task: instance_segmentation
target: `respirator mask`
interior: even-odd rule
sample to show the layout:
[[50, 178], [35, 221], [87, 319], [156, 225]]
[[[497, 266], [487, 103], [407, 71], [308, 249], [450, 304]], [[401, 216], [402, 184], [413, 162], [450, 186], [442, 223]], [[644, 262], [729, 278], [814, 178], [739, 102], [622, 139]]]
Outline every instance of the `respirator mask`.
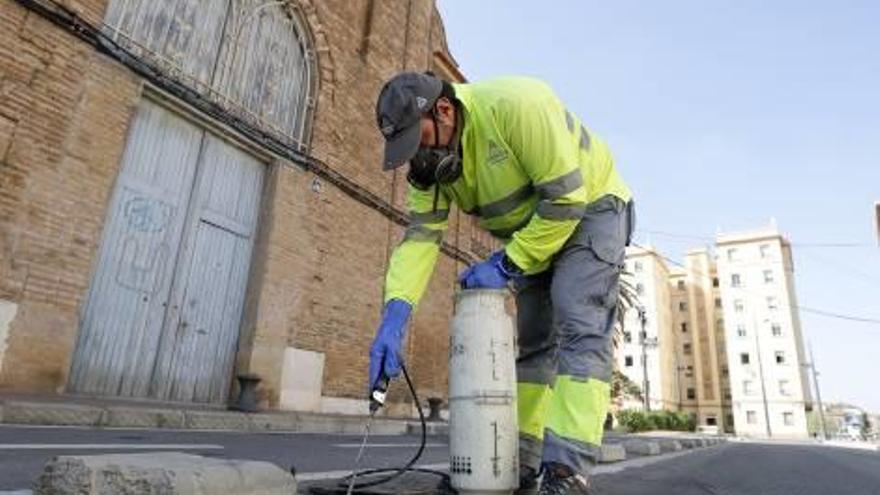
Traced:
[[434, 147], [420, 147], [409, 163], [409, 170], [407, 174], [407, 179], [409, 183], [419, 190], [427, 190], [433, 186], [440, 184], [450, 184], [457, 180], [462, 174], [462, 165], [458, 150], [461, 126], [458, 116], [452, 139], [447, 147], [439, 147], [439, 132], [435, 109], [432, 113], [432, 121], [434, 128]]

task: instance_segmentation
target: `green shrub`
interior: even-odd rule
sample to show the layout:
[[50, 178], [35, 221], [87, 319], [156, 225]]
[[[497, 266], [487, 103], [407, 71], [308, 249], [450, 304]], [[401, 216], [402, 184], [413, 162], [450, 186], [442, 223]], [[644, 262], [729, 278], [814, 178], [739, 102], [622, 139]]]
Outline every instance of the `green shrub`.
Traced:
[[696, 426], [696, 419], [693, 414], [679, 411], [663, 411], [645, 412], [637, 410], [624, 410], [619, 412], [617, 418], [620, 425], [630, 432], [638, 432], [654, 430], [694, 431]]

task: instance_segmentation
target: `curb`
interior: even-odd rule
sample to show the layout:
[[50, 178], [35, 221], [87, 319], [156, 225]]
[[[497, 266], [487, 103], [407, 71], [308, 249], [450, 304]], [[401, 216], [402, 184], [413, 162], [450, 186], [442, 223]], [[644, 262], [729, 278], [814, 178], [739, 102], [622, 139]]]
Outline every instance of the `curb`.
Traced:
[[[280, 412], [246, 413], [231, 411], [189, 410], [133, 407], [129, 406], [109, 406], [105, 407], [75, 404], [17, 401], [6, 401], [0, 405], [0, 423], [23, 425], [78, 426], [127, 428], [151, 428], [229, 430], [257, 432], [262, 431], [281, 431], [338, 434], [358, 434], [363, 432], [366, 416], [331, 415], [295, 412], [287, 413]], [[375, 418], [371, 427], [374, 433], [385, 435], [395, 435], [407, 433], [413, 421], [406, 419]], [[441, 423], [435, 427], [436, 434], [443, 434]], [[420, 423], [416, 423], [416, 431], [420, 432]]]
[[655, 441], [649, 441], [633, 439], [631, 440], [626, 440], [622, 443], [627, 455], [631, 454], [647, 456], [656, 455], [660, 454], [661, 452], [660, 444]]
[[683, 448], [682, 444], [678, 440], [666, 439], [664, 440], [659, 440], [658, 442], [661, 452], [665, 453], [670, 452], [674, 452], [681, 451]]
[[624, 446], [620, 444], [602, 444], [600, 447], [597, 458], [597, 463], [612, 463], [626, 460], [627, 456]]
[[[426, 422], [426, 436], [449, 436], [449, 423], [445, 422]], [[407, 429], [406, 433], [412, 435], [421, 435], [421, 423], [417, 421], [416, 422], [407, 422]]]
[[47, 463], [35, 487], [34, 495], [44, 495], [64, 493], [75, 493], [85, 495], [112, 493], [159, 493], [173, 495], [198, 495], [234, 493], [240, 495], [288, 495], [296, 492], [296, 481], [292, 476], [274, 464], [257, 461], [216, 459], [174, 452], [143, 454], [114, 454], [90, 456], [58, 456]]

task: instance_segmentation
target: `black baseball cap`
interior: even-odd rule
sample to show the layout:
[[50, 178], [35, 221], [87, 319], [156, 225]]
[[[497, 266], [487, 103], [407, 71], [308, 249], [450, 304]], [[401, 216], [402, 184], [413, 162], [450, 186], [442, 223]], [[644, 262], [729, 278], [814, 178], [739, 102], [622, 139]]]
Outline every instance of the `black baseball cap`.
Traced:
[[442, 91], [442, 81], [431, 75], [412, 72], [404, 72], [395, 76], [384, 85], [377, 100], [376, 112], [377, 124], [386, 141], [384, 154], [383, 169], [390, 170], [398, 167], [412, 158], [418, 150], [421, 138], [420, 121], [422, 114], [432, 108]]

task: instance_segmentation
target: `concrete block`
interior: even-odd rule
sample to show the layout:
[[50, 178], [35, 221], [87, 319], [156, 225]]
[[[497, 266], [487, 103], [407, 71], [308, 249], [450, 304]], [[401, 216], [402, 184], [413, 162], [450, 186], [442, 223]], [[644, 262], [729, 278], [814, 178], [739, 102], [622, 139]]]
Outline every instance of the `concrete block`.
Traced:
[[185, 425], [185, 416], [183, 410], [137, 408], [131, 407], [110, 407], [103, 418], [101, 426], [116, 427], [161, 428], [183, 428]]
[[676, 452], [682, 450], [682, 445], [679, 440], [669, 439], [663, 439], [658, 441], [660, 446], [661, 452]]
[[281, 377], [279, 408], [283, 410], [311, 411], [317, 412], [321, 409], [323, 375], [325, 363], [325, 353], [311, 351], [289, 347], [284, 349]]
[[701, 443], [697, 439], [689, 438], [683, 438], [678, 440], [681, 445], [683, 449], [691, 449], [700, 447]]
[[103, 408], [82, 405], [40, 402], [42, 403], [35, 403], [20, 401], [7, 401], [4, 406], [3, 417], [3, 422], [13, 424], [59, 425], [96, 426], [102, 422]]
[[233, 430], [249, 430], [252, 424], [246, 414], [229, 411], [185, 411], [185, 428], [192, 429], [210, 429]]
[[638, 440], [634, 439], [632, 440], [628, 440], [622, 443], [628, 455], [657, 455], [661, 453], [659, 442], [654, 441]]
[[289, 495], [296, 492], [296, 482], [292, 476], [274, 464], [254, 461], [216, 459], [175, 452], [162, 452], [143, 454], [119, 454], [88, 456], [61, 456], [54, 458], [47, 463], [35, 489], [35, 495], [73, 493], [84, 495], [116, 493], [148, 493], [174, 495], [224, 495], [233, 493], [239, 495]]
[[597, 460], [600, 463], [607, 463], [618, 462], [626, 460], [626, 451], [623, 445], [619, 444], [603, 444], [600, 448]]

